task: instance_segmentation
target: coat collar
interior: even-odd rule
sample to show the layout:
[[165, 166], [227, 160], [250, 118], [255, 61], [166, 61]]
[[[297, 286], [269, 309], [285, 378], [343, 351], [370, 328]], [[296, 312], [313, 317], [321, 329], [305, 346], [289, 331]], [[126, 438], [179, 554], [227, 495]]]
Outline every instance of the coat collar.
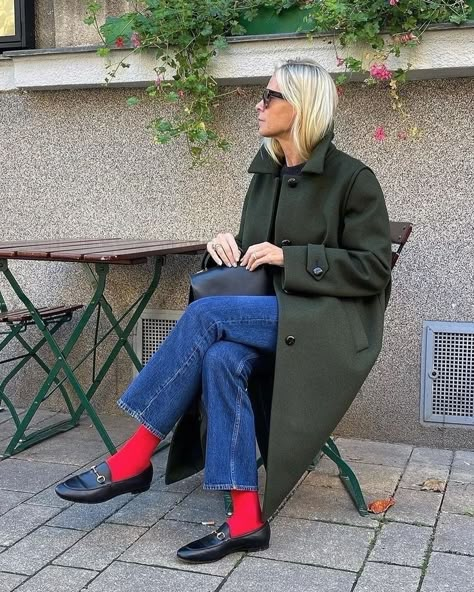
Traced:
[[[331, 146], [334, 135], [332, 128], [320, 141], [313, 150], [307, 162], [303, 168], [301, 173], [309, 173], [322, 174], [324, 169], [324, 164], [327, 153]], [[248, 170], [249, 173], [266, 173], [278, 176], [280, 172], [281, 166], [274, 161], [268, 153], [262, 144], [257, 154], [253, 160]]]

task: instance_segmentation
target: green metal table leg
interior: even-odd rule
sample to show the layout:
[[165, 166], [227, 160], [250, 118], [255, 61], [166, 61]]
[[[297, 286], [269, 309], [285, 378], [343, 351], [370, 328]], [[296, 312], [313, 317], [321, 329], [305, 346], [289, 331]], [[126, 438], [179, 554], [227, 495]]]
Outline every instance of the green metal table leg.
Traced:
[[[108, 303], [105, 306], [102, 304], [104, 311], [111, 323], [115, 326], [115, 330], [119, 338], [98, 373], [93, 383], [87, 393], [87, 398], [90, 399], [93, 395], [112, 364], [115, 360], [121, 348], [124, 347], [129, 354], [132, 360], [136, 359], [136, 366], [140, 370], [142, 366], [133, 350], [128, 342], [128, 338], [132, 330], [135, 326], [140, 316], [154, 293], [159, 282], [163, 260], [161, 257], [157, 257], [155, 261], [154, 273], [151, 282], [141, 298], [135, 310], [124, 329], [120, 328]], [[84, 410], [81, 404], [74, 414], [74, 419], [78, 420]], [[100, 281], [101, 268], [100, 267], [96, 269]]]
[[357, 478], [356, 476], [348, 464], [343, 460], [337, 447], [332, 438], [329, 438], [325, 445], [322, 447], [322, 451], [332, 460], [333, 460], [339, 469], [339, 476], [352, 499], [361, 516], [365, 516], [369, 514], [366, 503]]

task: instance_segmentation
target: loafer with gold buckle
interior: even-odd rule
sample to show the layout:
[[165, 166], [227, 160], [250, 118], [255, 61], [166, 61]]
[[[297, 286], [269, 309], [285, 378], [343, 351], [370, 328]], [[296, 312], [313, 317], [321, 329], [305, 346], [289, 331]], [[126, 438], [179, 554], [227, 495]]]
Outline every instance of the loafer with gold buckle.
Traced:
[[231, 537], [228, 524], [226, 522], [215, 531], [181, 548], [177, 552], [178, 559], [190, 563], [204, 563], [217, 561], [231, 553], [238, 552], [248, 552], [264, 550], [268, 549], [270, 538], [270, 527], [267, 521], [260, 528], [238, 537]]
[[102, 462], [101, 464], [94, 466], [88, 471], [72, 477], [57, 486], [55, 489], [56, 494], [63, 499], [79, 503], [100, 503], [126, 493], [139, 493], [149, 490], [153, 475], [153, 468], [151, 464], [142, 472], [137, 475], [124, 480], [112, 481], [110, 470], [106, 462]]

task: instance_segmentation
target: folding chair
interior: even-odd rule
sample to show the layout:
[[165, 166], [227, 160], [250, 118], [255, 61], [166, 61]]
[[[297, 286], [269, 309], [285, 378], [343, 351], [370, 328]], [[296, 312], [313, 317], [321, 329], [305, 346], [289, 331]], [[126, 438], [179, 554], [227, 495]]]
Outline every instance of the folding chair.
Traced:
[[[0, 355], [10, 342], [17, 341], [27, 353], [0, 360], [0, 365], [17, 362], [0, 382], [0, 413], [8, 408], [16, 428], [16, 435], [20, 426], [21, 420], [11, 398], [6, 393], [7, 386], [12, 380], [30, 361], [34, 360], [48, 376], [52, 368], [40, 357], [40, 349], [47, 342], [44, 333], [35, 345], [30, 345], [26, 340], [23, 335], [34, 322], [28, 309], [8, 310], [5, 302], [0, 292]], [[81, 309], [83, 305], [48, 307], [39, 308], [38, 312], [45, 326], [49, 326], [50, 333], [54, 334], [66, 323], [71, 320], [74, 311]], [[48, 426], [25, 435], [21, 434], [21, 443], [28, 441], [29, 445], [42, 440], [48, 437], [48, 430], [52, 430], [52, 426]], [[57, 376], [54, 381], [55, 389], [59, 389], [71, 414], [75, 411], [65, 387]], [[34, 402], [37, 406], [50, 395], [47, 394], [41, 401], [35, 400]], [[9, 443], [5, 452], [9, 450]]]

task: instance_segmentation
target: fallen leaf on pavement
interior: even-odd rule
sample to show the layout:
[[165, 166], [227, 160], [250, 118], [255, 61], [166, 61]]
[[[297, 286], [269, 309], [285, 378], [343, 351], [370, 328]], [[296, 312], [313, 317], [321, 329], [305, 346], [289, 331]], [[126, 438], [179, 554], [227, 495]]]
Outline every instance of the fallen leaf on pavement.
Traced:
[[432, 491], [439, 492], [443, 493], [445, 490], [446, 482], [435, 478], [431, 478], [424, 481], [421, 485], [421, 491]]
[[386, 499], [376, 500], [370, 503], [368, 507], [369, 512], [377, 514], [385, 512], [387, 509], [395, 504], [395, 499], [392, 497]]

